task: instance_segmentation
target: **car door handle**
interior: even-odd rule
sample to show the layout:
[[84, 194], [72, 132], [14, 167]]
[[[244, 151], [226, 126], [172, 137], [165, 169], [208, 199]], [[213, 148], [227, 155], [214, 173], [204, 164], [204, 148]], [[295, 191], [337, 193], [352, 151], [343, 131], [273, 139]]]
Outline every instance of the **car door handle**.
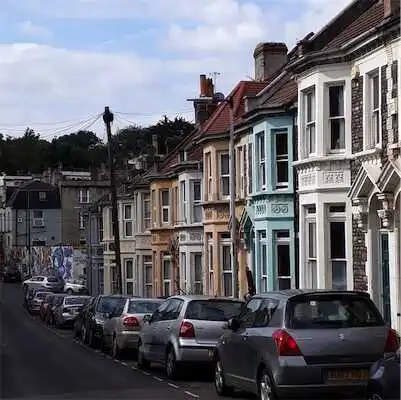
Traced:
[[167, 330], [170, 330], [172, 326], [170, 325], [168, 325], [167, 328]]

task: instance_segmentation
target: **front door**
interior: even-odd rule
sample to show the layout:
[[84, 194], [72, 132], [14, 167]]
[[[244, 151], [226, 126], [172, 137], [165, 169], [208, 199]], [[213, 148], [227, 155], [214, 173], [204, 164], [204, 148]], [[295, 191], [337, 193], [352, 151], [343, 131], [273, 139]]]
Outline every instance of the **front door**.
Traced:
[[385, 321], [390, 324], [391, 322], [390, 294], [390, 288], [389, 265], [389, 237], [388, 232], [380, 232], [380, 241], [379, 245], [380, 251], [380, 255], [381, 277], [380, 275], [381, 283], [381, 301], [382, 313]]

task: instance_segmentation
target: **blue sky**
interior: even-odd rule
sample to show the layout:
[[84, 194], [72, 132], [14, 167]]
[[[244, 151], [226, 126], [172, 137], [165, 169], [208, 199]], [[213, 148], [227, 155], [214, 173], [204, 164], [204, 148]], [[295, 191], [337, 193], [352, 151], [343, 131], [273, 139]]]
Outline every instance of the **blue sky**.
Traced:
[[[105, 104], [124, 114], [126, 119], [146, 125], [155, 121], [164, 114], [173, 115], [177, 113], [192, 119], [191, 105], [185, 100], [198, 94], [200, 73], [221, 72], [217, 84], [220, 91], [227, 92], [240, 80], [253, 75], [252, 52], [257, 43], [263, 41], [283, 41], [290, 47], [309, 32], [318, 30], [346, 5], [350, 0], [101, 0], [3, 0], [0, 15], [0, 131], [6, 134], [19, 135], [25, 126], [33, 126], [47, 138], [66, 133], [68, 126], [55, 122], [68, 120], [76, 121], [76, 129], [84, 119], [101, 112]], [[102, 124], [94, 124], [99, 136], [103, 135]]]

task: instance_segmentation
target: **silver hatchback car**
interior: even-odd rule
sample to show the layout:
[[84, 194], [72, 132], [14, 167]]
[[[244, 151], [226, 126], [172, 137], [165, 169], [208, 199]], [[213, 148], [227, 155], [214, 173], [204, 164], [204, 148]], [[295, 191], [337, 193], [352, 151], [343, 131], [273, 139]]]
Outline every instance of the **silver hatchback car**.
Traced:
[[293, 290], [279, 291], [254, 296], [247, 304], [238, 318], [229, 322], [229, 331], [220, 339], [215, 356], [215, 385], [217, 393], [222, 396], [229, 396], [235, 387], [259, 395], [260, 399], [269, 400], [286, 397], [306, 396], [311, 399], [314, 395], [340, 394], [344, 399], [347, 394], [364, 393], [367, 384], [371, 365], [385, 354], [394, 354], [399, 346], [399, 336], [394, 330], [386, 326], [381, 315], [366, 293], [345, 291]]

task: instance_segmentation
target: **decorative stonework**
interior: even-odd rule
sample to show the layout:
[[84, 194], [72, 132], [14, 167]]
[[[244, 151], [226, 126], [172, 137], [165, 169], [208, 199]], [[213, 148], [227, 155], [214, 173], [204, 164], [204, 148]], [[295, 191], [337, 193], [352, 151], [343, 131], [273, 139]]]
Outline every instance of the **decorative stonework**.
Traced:
[[356, 221], [358, 229], [359, 229], [363, 232], [367, 232], [368, 224], [368, 217], [369, 213], [368, 206], [368, 199], [364, 198], [358, 198], [360, 199], [355, 199], [352, 201], [353, 209], [353, 215]]
[[272, 203], [271, 206], [271, 212], [274, 214], [286, 214], [290, 211], [289, 210], [288, 204]]
[[392, 194], [388, 193], [381, 193], [377, 195], [378, 200], [381, 205], [381, 210], [380, 208], [377, 212], [380, 219], [381, 219], [383, 228], [391, 230], [393, 229], [394, 222], [394, 218], [393, 203], [394, 197]]
[[196, 241], [200, 242], [203, 241], [203, 233], [201, 231], [197, 231], [195, 232], [191, 232], [189, 236], [190, 236], [190, 241]]
[[150, 239], [151, 239], [150, 235], [146, 235], [148, 236], [136, 236], [136, 247], [139, 248], [150, 248], [151, 243]]
[[255, 212], [256, 216], [264, 216], [266, 213], [266, 205], [264, 204], [259, 204], [255, 205]]
[[324, 172], [323, 175], [323, 183], [326, 185], [339, 184], [343, 184], [345, 183], [344, 172], [342, 171], [332, 171], [328, 172]]
[[301, 187], [305, 187], [312, 186], [316, 184], [316, 174], [314, 173], [308, 173], [310, 174], [301, 175], [300, 180], [300, 185]]
[[229, 211], [225, 209], [218, 209], [216, 215], [217, 213], [217, 220], [224, 220], [229, 219]]
[[181, 242], [185, 242], [186, 240], [186, 235], [184, 234], [180, 234], [179, 237], [179, 241]]
[[207, 208], [209, 209], [206, 209], [204, 213], [205, 219], [206, 220], [212, 220], [213, 218], [213, 209]]

